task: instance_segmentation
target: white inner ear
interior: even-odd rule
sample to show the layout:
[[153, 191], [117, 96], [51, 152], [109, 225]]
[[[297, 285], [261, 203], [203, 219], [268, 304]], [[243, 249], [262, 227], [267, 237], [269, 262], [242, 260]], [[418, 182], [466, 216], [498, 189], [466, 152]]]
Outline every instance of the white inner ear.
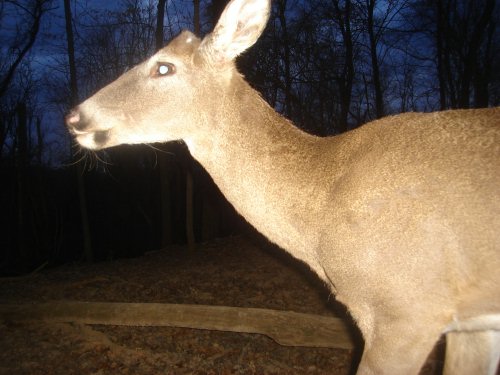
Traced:
[[241, 53], [254, 44], [261, 34], [265, 27], [269, 17], [270, 7], [270, 0], [233, 0], [228, 5], [222, 14], [213, 32], [203, 42], [203, 47], [208, 56], [213, 62], [224, 63], [232, 60]]

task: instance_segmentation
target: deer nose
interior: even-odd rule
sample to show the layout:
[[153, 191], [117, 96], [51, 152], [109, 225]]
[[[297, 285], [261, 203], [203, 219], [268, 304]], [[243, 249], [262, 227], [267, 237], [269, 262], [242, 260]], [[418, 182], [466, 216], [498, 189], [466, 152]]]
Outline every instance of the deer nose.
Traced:
[[83, 118], [77, 106], [76, 108], [72, 109], [65, 117], [65, 122], [68, 127], [69, 128], [75, 131], [84, 131], [86, 127], [87, 129], [88, 124]]

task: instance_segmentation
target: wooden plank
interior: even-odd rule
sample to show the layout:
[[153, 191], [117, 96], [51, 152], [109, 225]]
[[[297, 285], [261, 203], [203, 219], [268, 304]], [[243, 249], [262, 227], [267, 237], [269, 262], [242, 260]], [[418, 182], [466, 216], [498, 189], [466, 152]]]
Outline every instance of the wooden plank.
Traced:
[[353, 340], [345, 323], [339, 318], [292, 312], [265, 309], [199, 305], [150, 303], [83, 302], [56, 301], [47, 303], [0, 304], [0, 318], [4, 321], [27, 321], [39, 320], [51, 322], [73, 322], [85, 324], [119, 325], [130, 326], [164, 326], [263, 334], [268, 336], [281, 345], [290, 346], [323, 347], [349, 349], [353, 348]]

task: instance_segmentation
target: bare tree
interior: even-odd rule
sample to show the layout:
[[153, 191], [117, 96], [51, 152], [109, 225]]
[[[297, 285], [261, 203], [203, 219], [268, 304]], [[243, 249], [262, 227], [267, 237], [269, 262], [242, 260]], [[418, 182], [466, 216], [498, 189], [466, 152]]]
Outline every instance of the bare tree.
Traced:
[[280, 43], [282, 51], [282, 56], [281, 58], [283, 66], [283, 70], [282, 75], [284, 83], [284, 104], [283, 113], [290, 118], [292, 113], [291, 103], [292, 91], [291, 64], [291, 56], [290, 37], [287, 24], [286, 9], [287, 11], [287, 0], [276, 1], [277, 7], [277, 19], [278, 17], [281, 32]]
[[434, 56], [428, 56], [428, 45], [420, 43], [421, 49], [427, 48], [422, 52], [416, 52], [423, 56], [435, 59], [436, 73], [439, 84], [439, 100], [441, 109], [452, 108], [468, 108], [472, 106], [483, 107], [489, 104], [489, 96], [488, 89], [493, 77], [492, 65], [500, 58], [500, 50], [494, 46], [499, 43], [497, 18], [500, 12], [494, 0], [439, 0], [431, 2], [414, 2], [408, 17], [413, 26], [413, 32], [417, 35], [427, 36], [431, 48], [434, 52]]
[[376, 0], [365, 0], [366, 11], [367, 15], [367, 31], [369, 40], [372, 73], [373, 84], [375, 95], [375, 106], [376, 118], [380, 118], [384, 116], [384, 108], [383, 93], [381, 85], [380, 71], [378, 53], [378, 44], [382, 29], [379, 24], [376, 31], [374, 12], [376, 3]]
[[[14, 120], [18, 113], [18, 104], [26, 102], [28, 96], [33, 94], [31, 76], [28, 83], [22, 82], [24, 77], [20, 77], [21, 84], [15, 84], [16, 73], [25, 71], [31, 71], [28, 69], [22, 69], [23, 62], [34, 44], [38, 35], [42, 18], [50, 8], [52, 0], [21, 1], [6, 0], [1, 3], [0, 10], [0, 18], [8, 18], [11, 20], [16, 20], [14, 27], [15, 33], [8, 33], [7, 26], [10, 22], [0, 22], [0, 33], [6, 32], [1, 39], [3, 46], [1, 50], [3, 54], [0, 54], [0, 99], [2, 99], [0, 106], [0, 155], [3, 149], [10, 132], [15, 139], [15, 135], [11, 132], [15, 131]], [[5, 97], [7, 92], [13, 85], [15, 86], [9, 98]], [[9, 38], [6, 34], [11, 34]]]
[[354, 57], [353, 34], [351, 28], [351, 11], [352, 9], [350, 0], [346, 0], [342, 1], [338, 0], [333, 0], [332, 3], [335, 10], [335, 14], [334, 16], [337, 20], [343, 41], [344, 55], [344, 61], [341, 75], [336, 78], [339, 86], [339, 90], [341, 99], [341, 109], [338, 130], [342, 132], [348, 129], [348, 119], [352, 96], [352, 88], [354, 80], [355, 71], [354, 66]]
[[199, 36], [201, 32], [201, 28], [200, 11], [200, 0], [193, 0], [193, 17], [194, 33]]
[[28, 196], [27, 189], [28, 184], [26, 171], [28, 163], [28, 126], [27, 109], [25, 103], [20, 103], [17, 108], [17, 117], [18, 121], [16, 131], [17, 135], [16, 139], [17, 143], [16, 167], [17, 177], [17, 240], [19, 255], [23, 264], [29, 264], [29, 251], [26, 243], [27, 223], [28, 220], [27, 215]]
[[4, 0], [3, 8], [7, 4], [13, 5], [19, 21], [18, 30], [16, 37], [12, 42], [12, 44], [5, 49], [9, 51], [8, 55], [2, 57], [2, 61], [0, 61], [0, 98], [4, 95], [12, 81], [17, 69], [28, 52], [33, 46], [36, 40], [40, 27], [42, 17], [48, 10], [53, 0], [18, 1], [10, 0]]
[[[76, 105], [79, 101], [76, 71], [74, 42], [71, 11], [70, 4], [70, 0], [64, 0], [65, 20], [68, 51], [68, 56], [70, 75], [70, 83], [71, 97], [70, 102], [72, 106]], [[78, 184], [78, 188], [82, 226], [85, 259], [90, 263], [93, 259], [93, 254], [91, 242], [91, 235], [88, 217], [86, 196], [85, 187], [85, 182], [83, 176], [83, 168], [81, 163], [76, 163], [76, 171]]]

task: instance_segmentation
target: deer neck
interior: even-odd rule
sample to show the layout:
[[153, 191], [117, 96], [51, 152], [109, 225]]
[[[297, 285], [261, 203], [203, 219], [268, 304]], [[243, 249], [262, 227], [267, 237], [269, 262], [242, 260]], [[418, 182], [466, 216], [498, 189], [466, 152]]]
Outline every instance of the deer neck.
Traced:
[[317, 162], [317, 146], [321, 139], [301, 131], [273, 110], [255, 91], [245, 84], [238, 90], [237, 95], [230, 98], [218, 97], [217, 107], [222, 108], [205, 127], [211, 133], [185, 140], [192, 154], [207, 170], [223, 193], [243, 217], [258, 230], [274, 242], [311, 266], [320, 276], [323, 271], [311, 250], [318, 237], [310, 229], [317, 210], [325, 197], [319, 195], [317, 190], [318, 182], [313, 180], [311, 169]]

